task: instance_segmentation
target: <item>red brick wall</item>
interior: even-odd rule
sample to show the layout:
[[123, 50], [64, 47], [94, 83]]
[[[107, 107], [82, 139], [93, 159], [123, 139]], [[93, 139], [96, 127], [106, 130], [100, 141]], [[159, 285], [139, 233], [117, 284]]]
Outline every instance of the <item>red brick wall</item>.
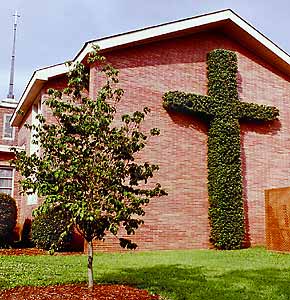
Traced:
[[[19, 127], [18, 128], [18, 136], [17, 145], [21, 147], [24, 147], [27, 152], [29, 152], [30, 138], [30, 131], [23, 125], [26, 124], [31, 124], [31, 107], [25, 115]], [[25, 221], [25, 219], [31, 219], [31, 216], [32, 210], [37, 206], [33, 205], [28, 205], [27, 202], [27, 197], [18, 193], [17, 197], [19, 198], [19, 205], [18, 226], [20, 230], [20, 232]], [[20, 186], [17, 182], [22, 178], [18, 172], [15, 172], [15, 180], [18, 191], [20, 190]]]
[[[162, 95], [168, 90], [178, 90], [203, 94], [207, 94], [206, 54], [213, 49], [222, 48], [236, 51], [238, 58], [239, 74], [238, 79], [240, 100], [269, 105], [274, 105], [279, 108], [281, 115], [278, 122], [262, 124], [243, 122], [241, 126], [242, 151], [244, 182], [244, 193], [247, 229], [247, 234], [252, 245], [265, 243], [265, 222], [264, 189], [290, 185], [289, 169], [290, 171], [289, 140], [290, 112], [288, 102], [288, 96], [290, 91], [289, 78], [284, 77], [251, 52], [224, 35], [212, 32], [193, 35], [172, 40], [156, 42], [146, 45], [138, 46], [106, 53], [108, 59], [120, 72], [120, 82], [126, 93], [120, 106], [121, 114], [148, 106], [153, 110], [143, 128], [160, 127], [162, 136], [153, 138], [142, 157], [160, 165], [160, 170], [156, 178], [168, 192], [169, 196], [154, 200], [149, 204], [146, 210], [145, 224], [134, 237], [140, 250], [153, 249], [174, 249], [205, 248], [209, 246], [208, 238], [209, 234], [208, 220], [206, 143], [207, 139], [207, 126], [205, 122], [195, 117], [188, 117], [177, 114], [170, 114], [162, 108]], [[94, 68], [91, 72], [91, 94], [95, 95], [101, 80]], [[116, 249], [116, 239], [109, 239], [100, 245], [108, 250]]]
[[[3, 138], [4, 128], [4, 118], [6, 114], [8, 114], [12, 115], [15, 109], [11, 108], [3, 107], [0, 106], [0, 145], [11, 146], [12, 146], [16, 145], [18, 136], [18, 129], [14, 127], [14, 138], [10, 140], [11, 139], [5, 139]], [[15, 199], [17, 203], [18, 209], [18, 219], [20, 219], [20, 215], [21, 199], [19, 195], [19, 191], [17, 182], [18, 178], [16, 173], [15, 171], [14, 178], [13, 195], [12, 195]], [[14, 156], [13, 153], [5, 152], [1, 152], [0, 150], [0, 166], [10, 166], [10, 160], [12, 160]]]
[[[288, 107], [288, 96], [290, 91], [289, 78], [285, 78], [262, 60], [236, 42], [219, 33], [213, 32], [193, 35], [172, 40], [156, 42], [149, 44], [106, 53], [109, 61], [120, 70], [120, 82], [125, 91], [125, 95], [120, 105], [120, 114], [149, 106], [152, 112], [143, 126], [144, 130], [154, 127], [161, 128], [161, 136], [152, 138], [141, 158], [160, 165], [160, 170], [154, 180], [159, 181], [170, 195], [151, 201], [146, 210], [145, 223], [133, 238], [138, 244], [140, 250], [161, 249], [179, 249], [206, 248], [210, 246], [208, 240], [209, 232], [208, 219], [206, 141], [207, 143], [207, 124], [201, 119], [166, 112], [162, 106], [162, 95], [168, 90], [179, 90], [203, 94], [207, 94], [206, 61], [206, 54], [213, 49], [222, 48], [233, 50], [237, 52], [239, 69], [238, 82], [241, 101], [249, 101], [261, 104], [274, 105], [279, 108], [281, 115], [278, 122], [262, 124], [243, 122], [241, 126], [242, 153], [244, 181], [244, 193], [247, 229], [247, 233], [252, 245], [265, 243], [265, 221], [264, 190], [277, 187], [290, 186], [289, 172], [290, 166], [289, 147], [290, 111]], [[95, 243], [95, 248], [101, 250], [116, 250], [117, 240], [109, 237], [105, 242]], [[101, 81], [94, 67], [91, 71], [91, 80], [90, 93], [94, 96]], [[62, 87], [64, 81], [60, 78], [48, 82], [42, 92], [44, 98], [47, 87]], [[19, 135], [19, 146], [25, 142], [29, 145], [27, 130], [20, 126]], [[26, 205], [23, 200], [23, 216], [29, 215], [32, 207]], [[51, 116], [44, 107], [44, 114], [51, 120]], [[29, 123], [31, 111], [26, 118]]]

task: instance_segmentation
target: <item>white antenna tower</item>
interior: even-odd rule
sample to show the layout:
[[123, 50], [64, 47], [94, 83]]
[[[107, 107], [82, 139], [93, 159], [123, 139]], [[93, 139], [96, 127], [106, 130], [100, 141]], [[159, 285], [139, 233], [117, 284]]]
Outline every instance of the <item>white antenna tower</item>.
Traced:
[[7, 96], [7, 98], [12, 99], [14, 99], [13, 86], [14, 88], [14, 74], [15, 56], [16, 36], [17, 25], [17, 21], [20, 16], [17, 11], [15, 11], [14, 18], [13, 35], [13, 42], [12, 53], [11, 64], [10, 75], [9, 92]]

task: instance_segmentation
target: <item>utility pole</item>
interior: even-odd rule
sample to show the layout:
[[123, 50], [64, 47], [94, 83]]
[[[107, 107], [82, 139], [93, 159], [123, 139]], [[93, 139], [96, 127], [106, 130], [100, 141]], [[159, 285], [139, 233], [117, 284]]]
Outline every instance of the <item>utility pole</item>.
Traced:
[[9, 92], [7, 96], [7, 98], [12, 99], [14, 99], [13, 86], [14, 88], [14, 74], [15, 56], [16, 36], [17, 25], [17, 21], [20, 16], [19, 14], [18, 16], [17, 10], [13, 16], [14, 16], [13, 37], [13, 42], [12, 53], [11, 64], [10, 75]]

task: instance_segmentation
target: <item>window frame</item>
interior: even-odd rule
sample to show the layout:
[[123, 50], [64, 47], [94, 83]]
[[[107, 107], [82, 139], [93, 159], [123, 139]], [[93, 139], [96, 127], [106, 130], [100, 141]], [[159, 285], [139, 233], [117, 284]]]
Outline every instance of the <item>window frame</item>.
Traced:
[[12, 116], [12, 114], [8, 113], [4, 113], [3, 116], [3, 126], [2, 139], [5, 140], [13, 141], [15, 138], [15, 128], [11, 126], [10, 127], [12, 128], [12, 137], [5, 137], [5, 125], [7, 124], [6, 119], [9, 115], [10, 117], [8, 123], [10, 126], [10, 121]]
[[11, 190], [11, 194], [9, 194], [12, 198], [14, 194], [14, 185], [15, 169], [13, 167], [2, 165], [0, 165], [0, 169], [7, 169], [12, 170], [12, 177], [4, 177], [0, 176], [0, 179], [12, 179], [11, 182], [11, 188], [9, 187], [10, 188], [5, 187], [1, 187], [1, 186], [0, 184], [0, 189], [4, 189]]

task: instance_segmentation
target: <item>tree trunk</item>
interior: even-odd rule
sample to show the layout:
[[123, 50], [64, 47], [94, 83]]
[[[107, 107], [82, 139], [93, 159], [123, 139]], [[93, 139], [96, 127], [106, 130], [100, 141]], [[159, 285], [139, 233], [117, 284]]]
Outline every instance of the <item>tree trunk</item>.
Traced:
[[93, 288], [93, 245], [92, 241], [89, 241], [88, 244], [88, 286], [89, 290], [92, 290]]

